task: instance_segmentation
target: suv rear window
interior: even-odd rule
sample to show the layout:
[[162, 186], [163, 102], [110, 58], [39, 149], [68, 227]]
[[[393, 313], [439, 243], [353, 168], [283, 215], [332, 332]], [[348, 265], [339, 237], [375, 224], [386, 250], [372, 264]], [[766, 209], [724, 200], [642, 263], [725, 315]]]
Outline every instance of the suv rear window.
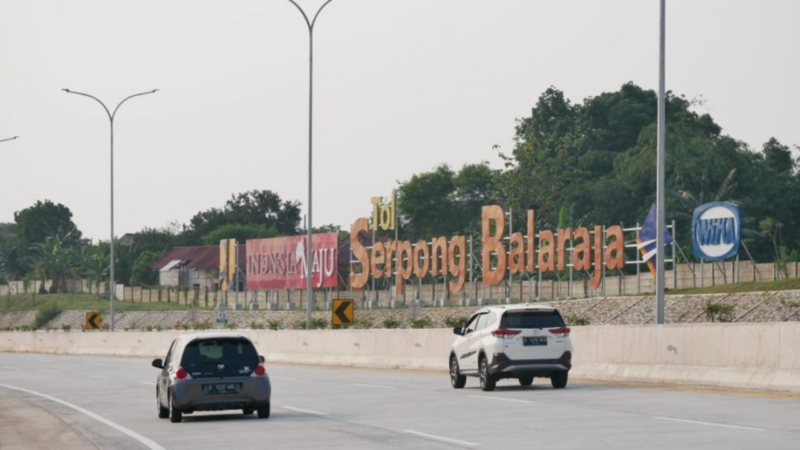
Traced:
[[520, 329], [532, 329], [555, 328], [566, 326], [560, 314], [556, 311], [509, 311], [504, 314], [501, 321], [501, 328]]
[[214, 339], [200, 339], [190, 342], [183, 351], [181, 366], [195, 378], [229, 376], [249, 376], [259, 363], [257, 351], [251, 342], [245, 339], [237, 338], [216, 338]]

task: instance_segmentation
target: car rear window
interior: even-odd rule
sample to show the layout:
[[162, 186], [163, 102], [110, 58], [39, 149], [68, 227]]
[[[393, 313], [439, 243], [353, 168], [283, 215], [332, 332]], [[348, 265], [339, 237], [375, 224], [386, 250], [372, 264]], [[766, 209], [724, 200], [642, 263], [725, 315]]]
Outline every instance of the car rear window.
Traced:
[[556, 311], [521, 311], [517, 312], [509, 311], [503, 315], [501, 323], [501, 328], [519, 329], [533, 329], [554, 328], [563, 327], [565, 324], [560, 314]]
[[236, 338], [217, 338], [213, 339], [201, 339], [190, 342], [184, 350], [181, 362], [182, 367], [194, 376], [201, 374], [210, 376], [212, 372], [217, 375], [224, 375], [228, 376], [240, 374], [249, 374], [259, 363], [258, 354], [252, 343], [246, 339]]

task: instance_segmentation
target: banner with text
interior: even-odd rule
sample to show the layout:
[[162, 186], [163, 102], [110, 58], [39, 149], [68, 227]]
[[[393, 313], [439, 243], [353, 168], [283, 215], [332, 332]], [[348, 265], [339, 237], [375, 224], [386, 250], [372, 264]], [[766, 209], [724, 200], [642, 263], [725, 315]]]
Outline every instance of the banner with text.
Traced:
[[[286, 237], [248, 240], [246, 244], [247, 254], [247, 290], [282, 289], [298, 289], [306, 286], [307, 256], [306, 244], [308, 239], [304, 235]], [[314, 288], [337, 288], [337, 263], [338, 237], [337, 233], [325, 233], [323, 234], [314, 234], [312, 240], [313, 249], [312, 274], [312, 283]]]

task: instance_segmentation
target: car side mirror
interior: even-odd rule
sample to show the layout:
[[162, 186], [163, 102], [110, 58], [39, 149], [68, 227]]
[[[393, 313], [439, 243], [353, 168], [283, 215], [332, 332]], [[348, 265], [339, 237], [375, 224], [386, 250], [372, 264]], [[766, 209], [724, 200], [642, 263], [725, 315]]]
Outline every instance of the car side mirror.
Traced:
[[456, 335], [462, 335], [463, 333], [463, 328], [461, 327], [456, 327], [453, 329], [453, 333]]
[[260, 355], [259, 356], [259, 360], [261, 364], [265, 363], [265, 359], [264, 356]]
[[162, 359], [154, 359], [152, 362], [152, 366], [156, 368], [163, 369], [163, 363]]

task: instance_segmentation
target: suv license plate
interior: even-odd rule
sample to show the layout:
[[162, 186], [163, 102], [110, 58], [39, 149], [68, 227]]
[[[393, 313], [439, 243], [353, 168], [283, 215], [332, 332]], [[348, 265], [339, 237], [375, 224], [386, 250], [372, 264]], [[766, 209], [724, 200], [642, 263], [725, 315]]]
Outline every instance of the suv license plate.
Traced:
[[547, 338], [545, 337], [524, 337], [523, 340], [523, 344], [526, 346], [546, 346], [547, 344]]
[[219, 384], [208, 384], [202, 385], [203, 393], [207, 395], [214, 395], [235, 394], [240, 393], [242, 387], [241, 383], [223, 383]]

